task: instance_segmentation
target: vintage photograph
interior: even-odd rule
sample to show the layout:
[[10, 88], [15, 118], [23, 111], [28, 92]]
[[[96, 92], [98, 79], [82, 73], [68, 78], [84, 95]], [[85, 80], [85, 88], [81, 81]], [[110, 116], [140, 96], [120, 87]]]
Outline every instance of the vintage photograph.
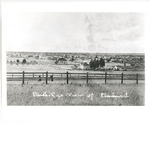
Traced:
[[3, 23], [3, 44], [6, 51], [6, 58], [7, 102], [7, 106], [145, 106], [145, 61], [144, 38], [145, 33], [144, 30], [145, 26], [144, 21], [144, 13], [123, 13], [92, 12], [5, 12], [3, 15], [4, 18]]
[[55, 150], [59, 149], [72, 150], [100, 150], [110, 150], [114, 148], [117, 150], [123, 149], [132, 150], [147, 150], [150, 146], [148, 141], [150, 119], [149, 82], [150, 79], [148, 74], [150, 61], [149, 57], [150, 43], [150, 14], [149, 3], [143, 1], [129, 2], [134, 0], [122, 1], [100, 1], [102, 0], [86, 1], [75, 0], [43, 2], [41, 0], [36, 2], [28, 1], [2, 2], [1, 9], [1, 22], [2, 26], [1, 33], [2, 40], [1, 44], [1, 105], [0, 138], [2, 150], [8, 150], [12, 149], [19, 150], [22, 148], [28, 150], [33, 149]]

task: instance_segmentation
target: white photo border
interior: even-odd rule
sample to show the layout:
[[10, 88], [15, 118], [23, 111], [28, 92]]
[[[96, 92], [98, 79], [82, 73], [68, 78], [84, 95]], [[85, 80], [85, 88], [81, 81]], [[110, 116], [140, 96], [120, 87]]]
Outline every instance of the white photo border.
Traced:
[[[2, 15], [4, 11], [5, 12], [21, 12], [19, 11], [26, 12], [138, 12], [145, 13], [145, 60], [146, 58], [145, 67], [145, 106], [123, 106], [119, 107], [115, 106], [7, 106], [6, 68], [6, 50], [2, 48], [2, 121], [66, 121], [64, 122], [73, 121], [90, 121], [99, 122], [103, 121], [107, 122], [116, 121], [148, 121], [150, 118], [150, 104], [148, 92], [149, 74], [147, 66], [149, 63], [149, 53], [150, 47], [149, 43], [150, 35], [150, 13], [149, 2], [2, 2]], [[3, 23], [2, 25], [2, 38], [3, 36]], [[2, 42], [3, 44], [3, 37]], [[2, 20], [3, 22], [3, 17]]]

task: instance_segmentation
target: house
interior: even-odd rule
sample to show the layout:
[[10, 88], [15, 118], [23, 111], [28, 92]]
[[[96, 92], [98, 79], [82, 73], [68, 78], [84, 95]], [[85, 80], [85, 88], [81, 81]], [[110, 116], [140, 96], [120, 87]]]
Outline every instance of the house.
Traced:
[[115, 65], [112, 69], [115, 71], [119, 70], [120, 69], [116, 66]]
[[35, 55], [34, 57], [35, 59], [39, 59], [39, 55]]
[[79, 65], [77, 69], [86, 70], [87, 70], [91, 69], [89, 64], [85, 62], [83, 63], [82, 63]]
[[113, 58], [109, 61], [112, 62], [116, 62], [117, 60]]
[[28, 57], [33, 57], [33, 55], [28, 55]]
[[58, 58], [55, 62], [55, 64], [68, 64], [68, 61], [64, 58]]

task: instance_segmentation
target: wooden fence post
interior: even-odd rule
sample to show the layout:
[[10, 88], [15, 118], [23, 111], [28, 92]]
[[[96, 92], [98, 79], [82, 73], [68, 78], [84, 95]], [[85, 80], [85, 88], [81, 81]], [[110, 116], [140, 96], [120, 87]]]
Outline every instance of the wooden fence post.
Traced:
[[66, 74], [67, 74], [67, 85], [68, 83], [68, 70]]
[[88, 83], [88, 71], [87, 73], [87, 85]]
[[136, 75], [136, 84], [138, 84], [138, 72]]
[[122, 72], [121, 79], [121, 84], [123, 84], [123, 74]]
[[46, 85], [48, 82], [47, 83], [48, 80], [48, 71], [46, 71]]
[[105, 84], [107, 80], [107, 72], [105, 72]]
[[23, 70], [23, 73], [22, 84], [24, 84], [24, 76], [25, 72]]

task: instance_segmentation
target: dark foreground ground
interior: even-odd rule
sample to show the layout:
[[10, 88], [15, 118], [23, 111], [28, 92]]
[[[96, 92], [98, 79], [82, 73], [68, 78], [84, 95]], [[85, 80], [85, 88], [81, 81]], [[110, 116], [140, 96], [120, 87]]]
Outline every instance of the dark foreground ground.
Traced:
[[7, 105], [12, 106], [63, 106], [61, 105], [68, 106], [80, 106], [78, 105], [84, 106], [88, 105], [101, 106], [144, 106], [145, 100], [145, 85], [144, 83], [134, 84], [136, 83], [121, 84], [117, 83], [97, 84], [88, 84], [72, 83], [67, 85], [66, 83], [55, 83], [47, 84], [47, 85], [43, 82], [44, 83], [32, 84], [27, 84], [23, 85], [19, 84], [7, 84]]

